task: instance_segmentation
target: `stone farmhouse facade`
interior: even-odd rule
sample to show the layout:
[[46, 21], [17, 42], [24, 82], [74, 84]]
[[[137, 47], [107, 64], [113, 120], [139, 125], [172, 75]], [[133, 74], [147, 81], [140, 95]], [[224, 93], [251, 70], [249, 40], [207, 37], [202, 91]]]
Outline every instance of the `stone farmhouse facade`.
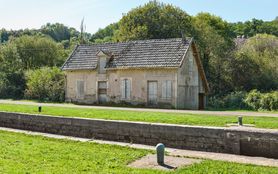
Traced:
[[143, 105], [152, 107], [186, 109], [204, 109], [206, 101], [206, 95], [209, 89], [205, 74], [193, 38], [177, 38], [173, 39], [164, 39], [142, 40], [126, 42], [83, 45], [78, 45], [61, 68], [66, 72], [66, 101], [71, 102], [87, 104], [126, 103], [134, 105]]

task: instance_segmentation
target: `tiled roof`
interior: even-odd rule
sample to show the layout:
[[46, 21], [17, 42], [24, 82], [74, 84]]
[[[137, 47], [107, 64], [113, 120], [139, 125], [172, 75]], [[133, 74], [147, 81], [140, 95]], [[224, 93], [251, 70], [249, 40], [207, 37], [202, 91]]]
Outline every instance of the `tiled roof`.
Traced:
[[95, 69], [97, 66], [97, 59], [98, 61], [97, 53], [101, 51], [110, 55], [112, 55], [110, 61], [107, 63], [106, 68], [137, 68], [160, 67], [179, 67], [182, 61], [184, 55], [187, 51], [192, 40], [192, 38], [183, 39], [179, 38], [173, 39], [163, 39], [145, 40], [135, 41], [116, 43], [92, 44], [93, 45], [81, 45], [77, 46], [71, 55], [64, 64], [62, 68], [64, 70], [91, 69]]

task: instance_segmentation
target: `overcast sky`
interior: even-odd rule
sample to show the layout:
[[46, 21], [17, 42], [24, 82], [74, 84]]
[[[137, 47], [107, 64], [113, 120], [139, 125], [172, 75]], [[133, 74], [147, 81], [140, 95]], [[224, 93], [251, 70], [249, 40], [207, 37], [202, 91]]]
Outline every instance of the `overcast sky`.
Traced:
[[[111, 23], [116, 22], [120, 19], [123, 13], [127, 13], [131, 9], [144, 4], [150, 0], [0, 0], [0, 28], [12, 29], [39, 28], [48, 22], [53, 23], [57, 22], [62, 23], [68, 26], [74, 27], [79, 30], [80, 23], [83, 17], [85, 18], [86, 30], [88, 32], [93, 33]], [[170, 3], [181, 8], [191, 15], [195, 15], [200, 12], [208, 12], [217, 15], [230, 22], [243, 21], [249, 20], [253, 18], [261, 19], [269, 21], [274, 19], [278, 14], [278, 0], [160, 0], [160, 2]]]

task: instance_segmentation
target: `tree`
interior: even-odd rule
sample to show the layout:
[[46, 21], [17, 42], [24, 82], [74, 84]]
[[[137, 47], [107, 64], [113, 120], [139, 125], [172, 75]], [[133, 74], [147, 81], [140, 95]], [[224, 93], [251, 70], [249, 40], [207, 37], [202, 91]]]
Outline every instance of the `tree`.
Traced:
[[182, 33], [187, 36], [192, 36], [193, 29], [192, 25], [191, 18], [188, 14], [179, 8], [171, 5], [160, 3], [156, 1], [151, 1], [143, 6], [140, 6], [130, 11], [125, 15], [122, 18], [119, 22], [119, 31], [116, 33], [115, 40], [122, 41], [134, 40], [143, 39], [150, 39], [171, 38], [182, 37]]
[[3, 43], [8, 41], [9, 37], [9, 34], [4, 28], [0, 30], [0, 43]]
[[224, 93], [231, 90], [230, 82], [229, 73], [227, 68], [230, 62], [230, 54], [233, 48], [234, 43], [233, 42], [233, 35], [230, 29], [230, 25], [225, 21], [224, 21], [219, 17], [212, 15], [208, 13], [200, 13], [193, 18], [193, 24], [195, 28], [195, 39], [199, 47], [201, 57], [207, 77], [211, 87], [211, 94], [219, 94]]
[[246, 37], [252, 37], [256, 35], [257, 34], [264, 34], [264, 33], [273, 35], [278, 36], [278, 23], [276, 20], [270, 21], [271, 22], [255, 19], [250, 20], [252, 21], [240, 22], [232, 24], [232, 28], [234, 32], [234, 35], [238, 36], [242, 36], [243, 35]]
[[118, 32], [119, 27], [118, 23], [114, 23], [109, 25], [103, 29], [99, 29], [95, 34], [93, 34], [90, 40], [92, 42], [101, 43], [106, 42], [110, 42], [115, 41], [112, 39], [114, 39], [116, 32]]
[[85, 32], [86, 28], [85, 24], [84, 23], [84, 17], [81, 22], [80, 28], [79, 43], [80, 44], [85, 44], [89, 42], [89, 40], [88, 40], [91, 36], [91, 35]]
[[240, 49], [236, 51], [236, 58], [233, 64], [234, 65], [232, 79], [233, 77], [233, 85], [238, 88], [243, 90], [247, 90], [256, 89], [267, 91], [272, 90], [277, 90], [278, 88], [278, 38], [272, 35], [262, 34], [257, 34], [257, 35], [249, 39]]
[[70, 34], [76, 34], [76, 33], [71, 31], [71, 29], [66, 26], [62, 24], [58, 23], [53, 24], [47, 23], [47, 24], [41, 27], [41, 32], [44, 34], [48, 35], [54, 39], [55, 41], [60, 42], [64, 40], [70, 40], [71, 37], [74, 37]]
[[23, 69], [29, 69], [38, 68], [44, 66], [59, 66], [64, 62], [65, 58], [64, 56], [63, 58], [63, 50], [62, 46], [56, 43], [51, 39], [47, 37], [35, 36], [21, 36], [23, 37], [16, 38], [13, 40], [11, 40], [9, 44], [15, 44], [20, 60], [21, 60]]
[[64, 74], [59, 68], [55, 67], [51, 68], [47, 67], [43, 67], [43, 68], [32, 70], [27, 71], [26, 75], [27, 83], [26, 85], [27, 87], [25, 91], [25, 97], [31, 99], [37, 99], [43, 101], [48, 101], [63, 102], [64, 100], [64, 96], [65, 78]]
[[17, 48], [13, 45], [8, 44], [10, 45], [3, 45], [0, 49], [0, 94], [1, 98], [20, 98], [23, 96], [23, 92], [25, 87], [25, 81], [23, 73], [23, 69], [21, 68], [21, 64], [18, 52], [17, 53]]

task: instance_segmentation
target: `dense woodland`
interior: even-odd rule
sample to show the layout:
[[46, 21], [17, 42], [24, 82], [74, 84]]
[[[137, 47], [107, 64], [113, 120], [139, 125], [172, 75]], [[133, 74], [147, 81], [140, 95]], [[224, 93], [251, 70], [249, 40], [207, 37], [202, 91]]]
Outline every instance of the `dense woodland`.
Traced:
[[76, 44], [85, 43], [122, 42], [131, 40], [171, 38], [184, 37], [194, 37], [199, 49], [199, 51], [210, 86], [210, 95], [209, 104], [213, 107], [264, 109], [273, 110], [278, 108], [278, 17], [272, 21], [266, 21], [255, 19], [244, 22], [230, 23], [217, 16], [207, 13], [200, 13], [195, 16], [191, 16], [181, 9], [172, 5], [160, 3], [156, 1], [151, 1], [146, 4], [133, 9], [126, 14], [117, 22], [109, 25], [93, 34], [87, 33], [83, 31], [83, 21], [80, 32], [73, 28], [58, 23], [52, 24], [48, 23], [39, 29], [11, 30], [0, 29], [0, 98], [24, 98], [55, 101], [63, 101], [64, 76], [62, 72], [56, 67], [60, 67], [73, 49]]

